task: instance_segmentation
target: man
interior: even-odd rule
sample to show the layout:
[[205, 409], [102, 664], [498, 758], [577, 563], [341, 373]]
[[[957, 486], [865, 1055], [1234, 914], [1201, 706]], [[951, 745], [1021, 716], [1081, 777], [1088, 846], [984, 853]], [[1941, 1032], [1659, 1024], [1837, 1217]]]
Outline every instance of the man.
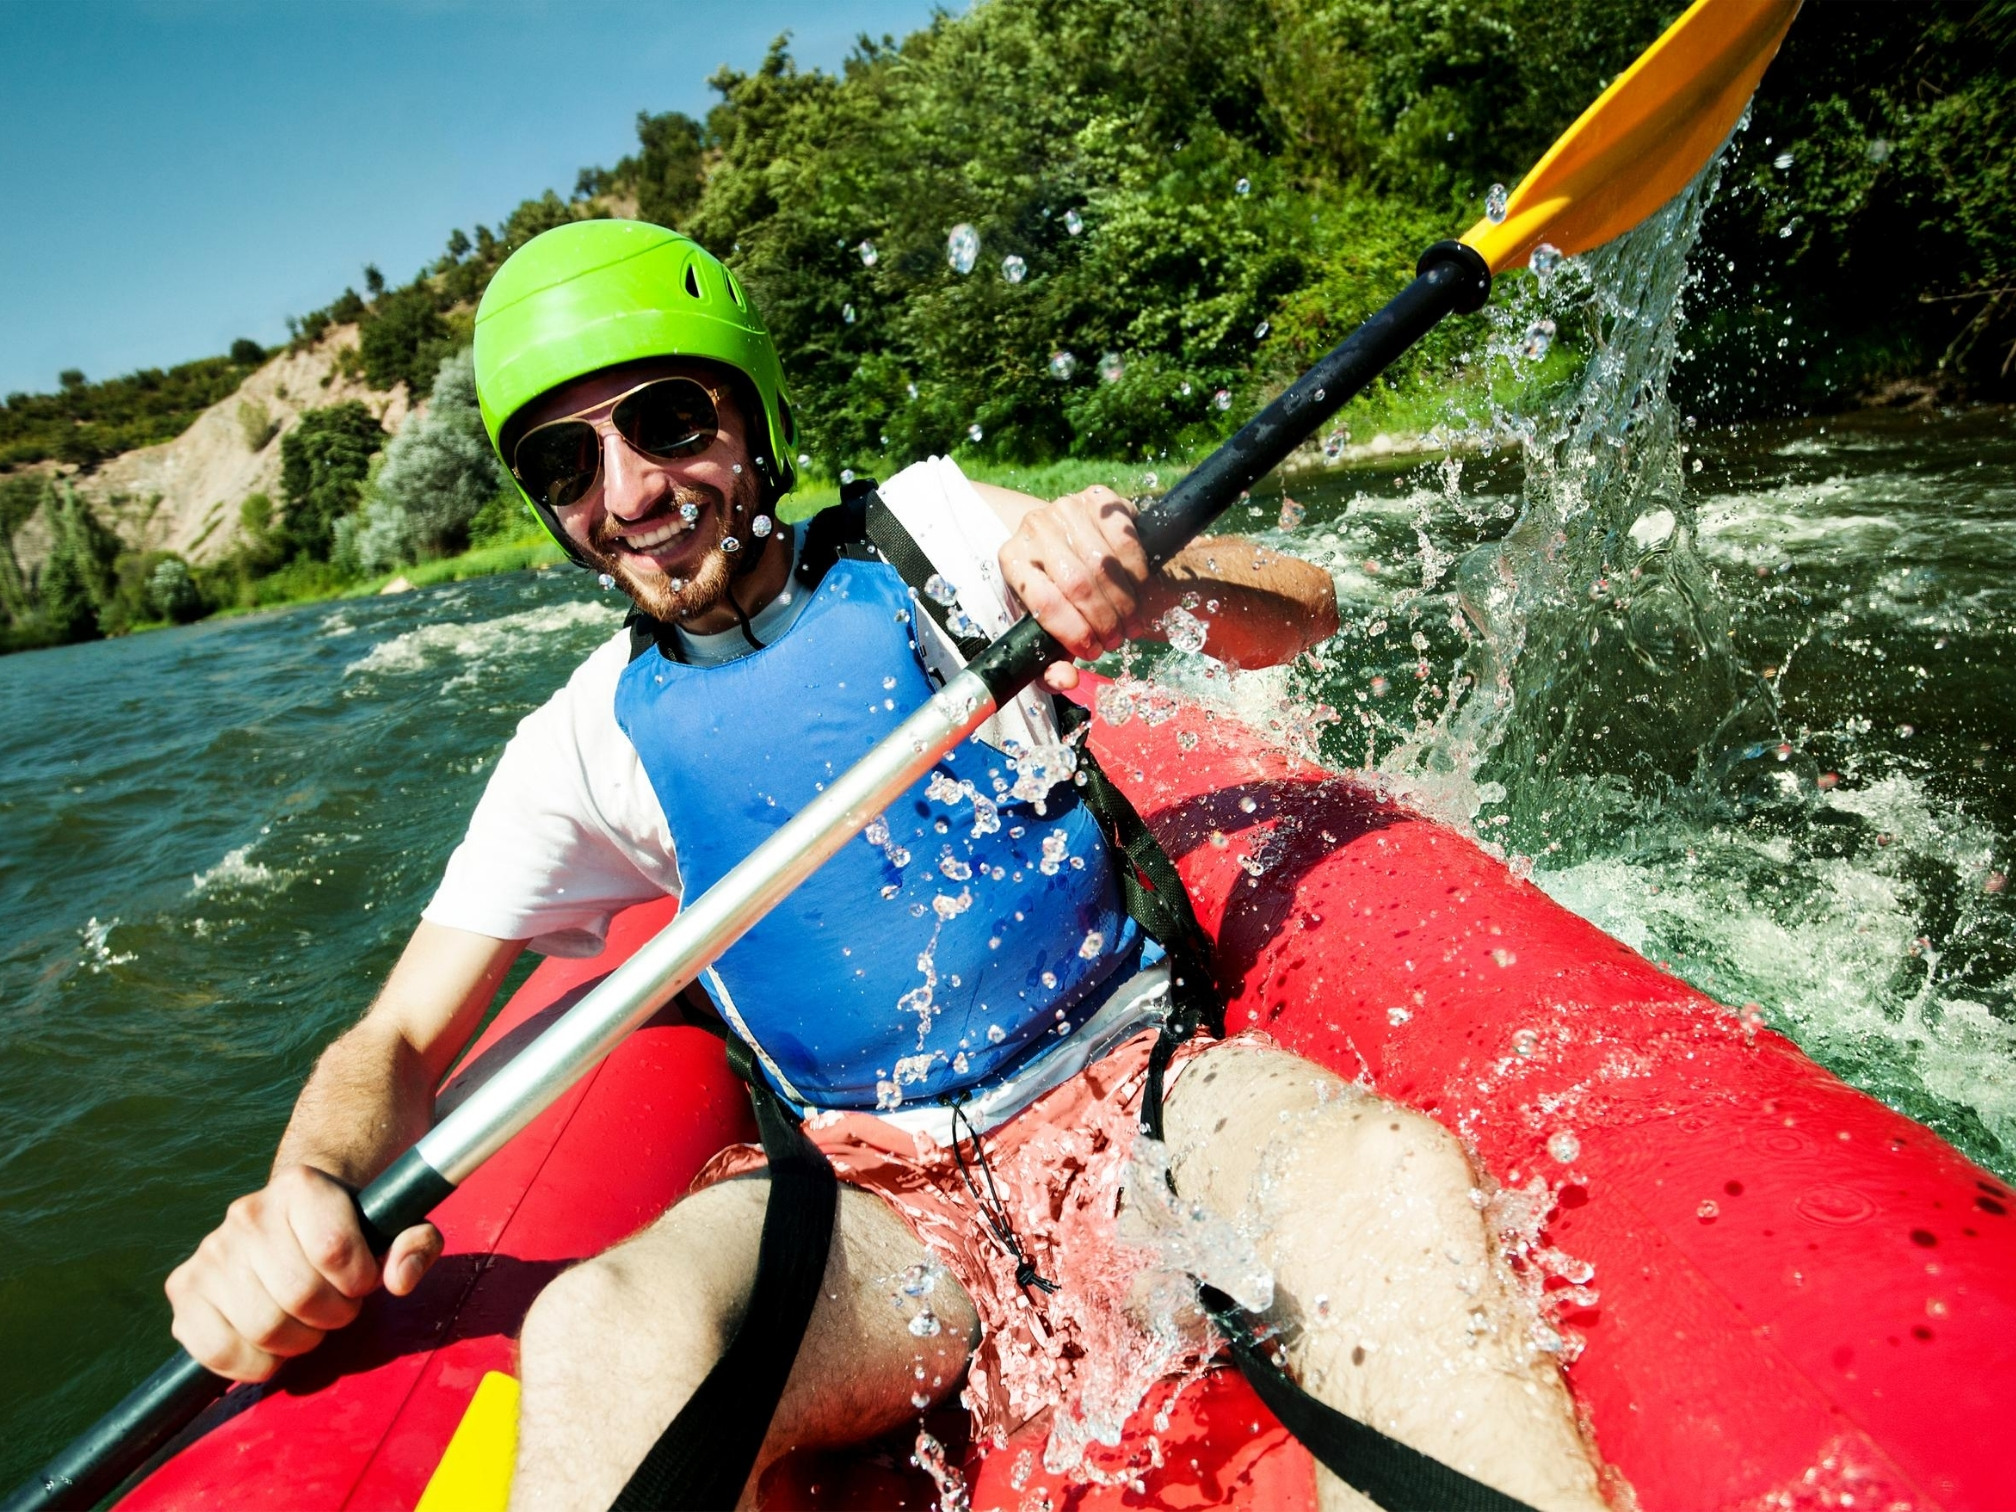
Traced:
[[[615, 910], [661, 893], [700, 891], [914, 706], [958, 656], [933, 614], [834, 514], [792, 530], [773, 511], [792, 481], [793, 427], [774, 348], [731, 272], [688, 239], [644, 224], [592, 221], [547, 232], [500, 269], [478, 312], [477, 379], [490, 434], [537, 514], [576, 560], [622, 587], [639, 611], [510, 742], [438, 893], [370, 1012], [326, 1052], [302, 1094], [265, 1189], [242, 1199], [168, 1283], [178, 1339], [205, 1365], [237, 1379], [261, 1379], [350, 1319], [374, 1285], [408, 1294], [441, 1249], [431, 1225], [401, 1233], [380, 1266], [359, 1236], [348, 1197], [428, 1127], [434, 1090], [522, 949], [592, 953]], [[987, 1438], [1049, 1412], [1053, 1462], [1073, 1463], [1091, 1430], [1181, 1355], [1140, 1319], [1153, 1257], [1116, 1228], [1115, 1208], [1153, 1206], [1162, 1187], [1128, 1179], [1166, 970], [1121, 905], [1114, 865], [1075, 790], [1047, 702], [1030, 694], [1002, 713], [707, 972], [706, 991], [845, 1182], [822, 1290], [749, 1487], [781, 1453], [876, 1436], [958, 1390]], [[1257, 1288], [1305, 1388], [1464, 1472], [1546, 1508], [1602, 1505], [1561, 1380], [1510, 1297], [1453, 1138], [1257, 1038], [1185, 1046], [1169, 1070], [1165, 1152], [1177, 1189], [1253, 1249]], [[729, 1150], [659, 1222], [552, 1283], [530, 1312], [521, 1339], [523, 1402], [514, 1506], [605, 1508], [728, 1345], [748, 1301], [768, 1184], [757, 1151]], [[1001, 629], [1019, 601], [1079, 660], [1099, 656], [1179, 610], [1203, 621], [1212, 654], [1240, 666], [1278, 664], [1335, 632], [1329, 579], [1306, 564], [1229, 540], [1199, 543], [1151, 578], [1124, 499], [1098, 488], [1049, 503], [970, 483], [943, 461], [910, 468], [882, 488], [882, 501], [936, 569], [925, 594], [958, 603], [951, 629]], [[1325, 1475], [1325, 1500], [1350, 1506], [1356, 1496]], [[1045, 679], [1064, 690], [1079, 674], [1062, 662]]]

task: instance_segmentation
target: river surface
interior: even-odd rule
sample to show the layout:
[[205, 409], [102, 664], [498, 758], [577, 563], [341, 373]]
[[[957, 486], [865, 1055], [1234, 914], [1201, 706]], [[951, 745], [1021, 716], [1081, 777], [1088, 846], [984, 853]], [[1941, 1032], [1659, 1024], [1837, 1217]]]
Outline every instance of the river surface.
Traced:
[[[1512, 455], [1369, 469], [1290, 483], [1305, 516], [1285, 531], [1271, 496], [1230, 522], [1332, 567], [1347, 625], [1314, 666], [1259, 676], [1233, 696], [1257, 710], [1281, 695], [1339, 713], [1314, 734], [1333, 765], [1374, 765], [1526, 866], [1553, 895], [1729, 1004], [1750, 1002], [1844, 1076], [1930, 1124], [1992, 1170], [2016, 1178], [2016, 955], [2004, 879], [2016, 824], [2009, 634], [2016, 629], [2016, 416], [1980, 412], [1954, 416], [1877, 414], [1687, 437], [1684, 504], [1704, 614], [1749, 680], [1700, 732], [1647, 705], [1647, 685], [1708, 696], [1658, 657], [1674, 651], [1600, 586], [1569, 640], [1620, 622], [1632, 657], [1575, 689], [1575, 719], [1562, 729], [1561, 656], [1543, 708], [1516, 675], [1482, 738], [1450, 698], [1487, 639], [1472, 566], [1506, 550], [1527, 474]], [[0, 660], [0, 899], [11, 925], [0, 956], [0, 1470], [11, 1483], [161, 1359], [169, 1345], [159, 1281], [239, 1192], [258, 1185], [293, 1096], [321, 1047], [365, 1006], [427, 896], [507, 735], [620, 620], [616, 602], [582, 574], [552, 570], [210, 624]], [[1630, 542], [1649, 562], [1673, 544], [1646, 526]]]

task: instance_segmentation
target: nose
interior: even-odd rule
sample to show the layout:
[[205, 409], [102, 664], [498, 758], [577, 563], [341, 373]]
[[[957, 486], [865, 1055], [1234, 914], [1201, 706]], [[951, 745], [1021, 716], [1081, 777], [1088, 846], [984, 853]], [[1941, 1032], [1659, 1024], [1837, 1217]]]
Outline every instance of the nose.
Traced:
[[611, 429], [600, 437], [603, 454], [603, 506], [608, 515], [626, 523], [644, 518], [655, 508], [663, 491], [663, 476]]

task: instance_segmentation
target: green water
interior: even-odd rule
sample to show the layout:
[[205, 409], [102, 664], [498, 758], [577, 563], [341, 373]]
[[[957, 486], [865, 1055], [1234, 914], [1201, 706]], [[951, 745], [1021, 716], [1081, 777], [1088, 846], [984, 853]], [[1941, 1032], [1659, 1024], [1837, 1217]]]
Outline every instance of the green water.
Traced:
[[[1602, 664], [1587, 629], [1630, 615], [1605, 599], [1527, 660], [1573, 645], [1590, 651], [1572, 725], [1527, 738], [1550, 718], [1524, 682], [1485, 741], [1448, 710], [1450, 689], [1481, 643], [1451, 627], [1478, 568], [1520, 545], [1510, 521], [1526, 479], [1510, 456], [1345, 474], [1291, 489], [1308, 515], [1281, 532], [1272, 498], [1230, 521], [1331, 566], [1343, 590], [1346, 630], [1313, 667], [1247, 679], [1231, 696], [1262, 715], [1283, 695], [1340, 711], [1317, 737], [1333, 763], [1374, 761], [1514, 856], [1528, 856], [1553, 894], [1728, 1002], [1754, 1001], [1830, 1065], [1940, 1130], [2004, 1176], [2016, 1175], [2016, 964], [2007, 893], [1992, 891], [2016, 831], [2010, 675], [2001, 643], [2016, 625], [2016, 421], [1989, 414], [1870, 417], [1687, 438], [1685, 503], [1706, 609], [1739, 668], [1781, 668], [1763, 706], [1744, 683], [1719, 764], [1695, 771], [1693, 736], [1640, 700], [1688, 683], [1640, 625], [1630, 671]], [[0, 660], [0, 899], [10, 926], [0, 963], [0, 1470], [10, 1483], [116, 1398], [169, 1349], [159, 1278], [263, 1171], [293, 1095], [320, 1047], [362, 1009], [424, 901], [507, 734], [619, 620], [615, 602], [578, 573], [526, 573]], [[1431, 759], [1424, 730], [1489, 748]]]

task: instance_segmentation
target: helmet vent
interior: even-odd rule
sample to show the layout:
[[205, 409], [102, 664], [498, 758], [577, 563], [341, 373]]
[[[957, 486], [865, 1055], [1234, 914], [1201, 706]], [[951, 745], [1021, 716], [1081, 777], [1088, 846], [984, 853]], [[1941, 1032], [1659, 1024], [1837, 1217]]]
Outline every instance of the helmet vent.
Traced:
[[697, 269], [695, 265], [689, 262], [686, 268], [684, 281], [686, 290], [690, 296], [696, 299], [702, 298], [702, 293], [697, 275]]
[[732, 272], [724, 268], [728, 288], [737, 306], [746, 309], [747, 302], [738, 279]]

